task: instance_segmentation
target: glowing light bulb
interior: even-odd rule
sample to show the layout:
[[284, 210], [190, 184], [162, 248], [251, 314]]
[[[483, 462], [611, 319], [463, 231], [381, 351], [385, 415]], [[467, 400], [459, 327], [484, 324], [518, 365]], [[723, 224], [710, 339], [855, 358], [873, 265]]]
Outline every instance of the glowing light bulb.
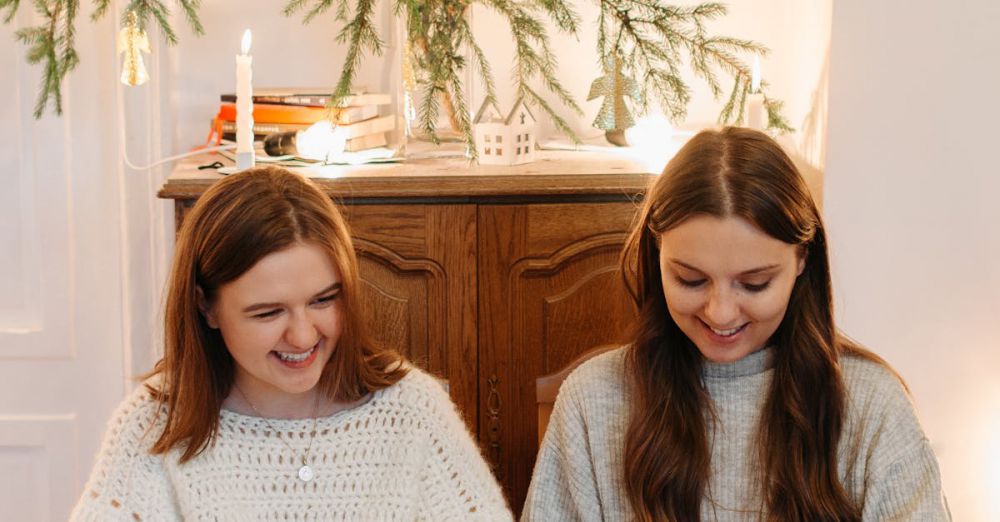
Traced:
[[662, 171], [670, 157], [675, 153], [677, 148], [672, 139], [674, 132], [669, 120], [663, 114], [654, 114], [640, 118], [635, 125], [625, 131], [625, 137], [631, 148], [631, 155], [644, 164], [649, 171], [657, 173]]
[[326, 161], [341, 154], [345, 149], [347, 140], [345, 131], [342, 127], [334, 126], [329, 120], [323, 120], [312, 125], [308, 128], [297, 133], [295, 146], [300, 157], [317, 161]]

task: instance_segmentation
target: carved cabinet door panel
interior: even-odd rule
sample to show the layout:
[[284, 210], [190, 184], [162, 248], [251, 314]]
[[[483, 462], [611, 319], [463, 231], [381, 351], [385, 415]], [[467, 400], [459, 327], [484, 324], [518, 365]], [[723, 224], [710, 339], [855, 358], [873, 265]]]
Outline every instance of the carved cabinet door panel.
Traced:
[[350, 227], [358, 256], [364, 315], [370, 319], [369, 329], [375, 339], [403, 353], [416, 364], [447, 380], [452, 398], [460, 407], [470, 428], [476, 427], [477, 314], [475, 208], [471, 205], [345, 205], [342, 209]]
[[479, 239], [480, 345], [480, 440], [515, 509], [519, 512], [525, 496], [538, 447], [535, 378], [563, 368], [580, 354], [595, 346], [620, 342], [633, 314], [618, 269], [618, 258], [637, 207], [632, 202], [479, 206]]

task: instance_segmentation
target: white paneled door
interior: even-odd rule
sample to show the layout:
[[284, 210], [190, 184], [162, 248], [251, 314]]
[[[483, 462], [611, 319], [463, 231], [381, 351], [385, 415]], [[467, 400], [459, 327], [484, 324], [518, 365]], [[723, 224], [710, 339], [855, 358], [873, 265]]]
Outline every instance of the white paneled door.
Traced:
[[[0, 519], [22, 522], [65, 520], [81, 491], [99, 445], [108, 417], [128, 389], [134, 358], [130, 351], [136, 337], [147, 337], [155, 314], [142, 308], [142, 335], [133, 331], [131, 315], [136, 309], [136, 281], [151, 281], [148, 253], [163, 235], [153, 233], [147, 219], [161, 208], [149, 202], [156, 196], [147, 183], [137, 183], [119, 166], [117, 65], [113, 14], [97, 24], [80, 15], [76, 39], [82, 62], [63, 84], [63, 116], [55, 117], [49, 109], [40, 121], [32, 116], [41, 77], [41, 67], [26, 64], [24, 45], [15, 44], [13, 31], [40, 23], [30, 6], [22, 6], [12, 24], [0, 26], [0, 221]], [[135, 208], [145, 209], [136, 216], [131, 214]]]

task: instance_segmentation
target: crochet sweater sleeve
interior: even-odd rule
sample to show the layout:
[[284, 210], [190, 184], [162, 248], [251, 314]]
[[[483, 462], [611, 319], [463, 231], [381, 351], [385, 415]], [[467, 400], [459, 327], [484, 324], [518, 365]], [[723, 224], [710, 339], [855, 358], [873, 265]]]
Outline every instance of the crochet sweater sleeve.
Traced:
[[423, 397], [424, 420], [427, 424], [428, 442], [421, 477], [421, 493], [418, 520], [449, 521], [453, 520], [470, 521], [474, 520], [507, 521], [514, 520], [502, 492], [450, 397], [440, 384], [428, 376], [421, 375], [421, 382], [418, 388]]
[[155, 520], [181, 520], [174, 501], [171, 487], [160, 456], [150, 455], [148, 451], [156, 437], [154, 424], [156, 405], [143, 385], [122, 402], [110, 421], [97, 460], [81, 496], [70, 517], [70, 521]]

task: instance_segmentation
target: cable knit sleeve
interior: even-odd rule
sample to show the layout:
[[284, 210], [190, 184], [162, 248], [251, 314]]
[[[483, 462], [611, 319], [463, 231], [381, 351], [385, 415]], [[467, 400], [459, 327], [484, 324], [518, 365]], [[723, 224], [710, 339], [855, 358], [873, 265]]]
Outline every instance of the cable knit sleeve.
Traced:
[[124, 400], [110, 420], [97, 460], [81, 496], [70, 517], [71, 521], [152, 520], [181, 520], [173, 498], [172, 490], [160, 456], [149, 455], [148, 450], [155, 439], [155, 433], [149, 428], [154, 424], [156, 405], [142, 385]]
[[417, 399], [424, 403], [428, 439], [427, 452], [421, 474], [421, 492], [418, 518], [422, 520], [443, 521], [462, 520], [512, 521], [513, 518], [500, 488], [452, 401], [441, 385], [431, 377], [422, 373], [413, 376], [417, 382], [413, 391], [423, 396]]
[[866, 521], [925, 521], [932, 522], [952, 520], [943, 493], [938, 462], [922, 429], [911, 401], [899, 380], [886, 369], [873, 363], [854, 362], [854, 371], [847, 375], [846, 381], [852, 392], [851, 400], [858, 413], [858, 434], [862, 441], [858, 446], [863, 465], [862, 519]]
[[537, 457], [521, 520], [527, 522], [535, 521], [544, 522], [556, 520], [601, 521], [603, 510], [599, 502], [600, 497], [588, 439], [588, 433], [579, 389], [587, 386], [584, 379], [587, 368], [583, 368], [570, 375], [561, 387]]

